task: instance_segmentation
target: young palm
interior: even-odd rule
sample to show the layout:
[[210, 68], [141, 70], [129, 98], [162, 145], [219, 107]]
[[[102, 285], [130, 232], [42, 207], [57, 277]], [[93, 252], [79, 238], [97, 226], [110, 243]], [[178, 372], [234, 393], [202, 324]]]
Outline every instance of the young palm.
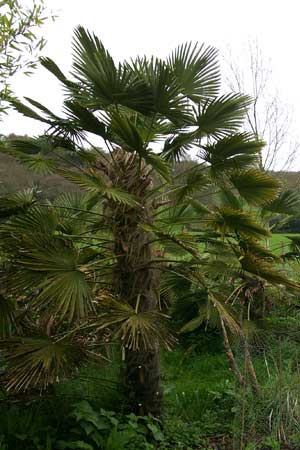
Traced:
[[[271, 327], [268, 321], [271, 306], [268, 291], [280, 288], [297, 289], [298, 284], [287, 277], [287, 271], [282, 268], [282, 259], [265, 247], [265, 238], [271, 235], [262, 220], [271, 213], [291, 214], [292, 210], [288, 208], [288, 202], [291, 197], [295, 199], [294, 194], [282, 192], [272, 201], [260, 208], [245, 204], [244, 200], [234, 192], [221, 190], [217, 214], [210, 214], [208, 224], [203, 223], [203, 231], [198, 234], [194, 229], [194, 237], [206, 247], [202, 259], [192, 260], [177, 268], [176, 273], [166, 273], [162, 279], [163, 293], [170, 293], [174, 297], [172, 308], [174, 316], [180, 319], [182, 333], [194, 331], [204, 323], [220, 328], [223, 336], [224, 347], [231, 367], [240, 385], [245, 385], [245, 379], [241, 374], [231, 349], [227, 333], [227, 328], [235, 335], [244, 349], [246, 366], [249, 373], [253, 390], [258, 394], [259, 386], [251, 359], [248, 341], [258, 339]], [[220, 211], [234, 211], [233, 221], [225, 223], [219, 216]], [[252, 220], [256, 215], [257, 221]]]
[[[80, 27], [75, 32], [72, 79], [67, 78], [51, 59], [43, 59], [41, 63], [62, 82], [65, 91], [64, 116], [60, 117], [36, 101], [28, 98], [29, 106], [16, 102], [14, 107], [26, 116], [44, 122], [49, 127], [45, 136], [35, 139], [10, 141], [3, 150], [11, 153], [30, 168], [40, 171], [56, 171], [89, 192], [83, 214], [91, 213], [92, 223], [87, 225], [86, 242], [88, 257], [81, 259], [82, 246], [76, 243], [76, 233], [68, 235], [62, 227], [53, 227], [52, 239], [63, 241], [63, 245], [48, 243], [51, 253], [36, 252], [28, 258], [19, 240], [11, 261], [18, 261], [18, 269], [14, 274], [16, 284], [33, 291], [38, 286], [36, 306], [41, 314], [49, 309], [56, 322], [68, 320], [72, 324], [92, 320], [89, 325], [99, 333], [112, 329], [123, 346], [130, 406], [137, 413], [160, 415], [162, 398], [159, 368], [159, 348], [163, 344], [169, 347], [170, 338], [163, 324], [159, 296], [161, 271], [174, 271], [181, 262], [176, 256], [172, 257], [169, 248], [174, 246], [189, 254], [198, 263], [200, 259], [197, 238], [181, 228], [194, 223], [214, 227], [224, 235], [230, 230], [239, 229], [241, 234], [256, 239], [269, 234], [251, 215], [242, 211], [239, 205], [233, 207], [207, 206], [200, 201], [220, 190], [238, 192], [249, 204], [262, 205], [274, 200], [279, 187], [278, 182], [257, 169], [257, 158], [264, 143], [241, 130], [247, 107], [251, 101], [247, 96], [233, 94], [220, 96], [220, 77], [216, 49], [188, 44], [178, 47], [166, 60], [141, 58], [116, 64], [97, 37]], [[173, 176], [174, 162], [179, 161], [191, 150], [196, 150], [201, 162], [182, 173]], [[71, 171], [65, 159], [68, 153], [77, 155]], [[30, 244], [34, 250], [38, 237], [33, 236]], [[17, 218], [6, 226], [18, 228]], [[16, 236], [11, 232], [7, 235], [12, 242]], [[91, 285], [95, 276], [98, 286]], [[91, 208], [97, 208], [97, 217]], [[44, 245], [44, 236], [38, 245]], [[44, 235], [50, 236], [45, 227]]]

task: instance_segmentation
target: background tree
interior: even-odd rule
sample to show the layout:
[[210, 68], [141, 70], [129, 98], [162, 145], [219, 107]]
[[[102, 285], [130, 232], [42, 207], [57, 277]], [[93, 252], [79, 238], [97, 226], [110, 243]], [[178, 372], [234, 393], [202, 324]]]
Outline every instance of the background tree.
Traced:
[[246, 129], [250, 130], [253, 134], [265, 140], [266, 144], [260, 156], [260, 166], [266, 170], [285, 171], [289, 170], [293, 163], [299, 148], [299, 143], [292, 133], [292, 114], [291, 107], [287, 105], [281, 100], [280, 95], [275, 86], [272, 74], [272, 62], [262, 51], [257, 41], [249, 41], [245, 47], [243, 53], [242, 61], [234, 57], [233, 49], [228, 49], [224, 56], [225, 65], [224, 70], [225, 78], [225, 84], [232, 92], [247, 92], [253, 99], [251, 106], [248, 110], [246, 116]]
[[[39, 53], [44, 48], [46, 41], [43, 36], [39, 36], [38, 29], [48, 20], [46, 8], [42, 0], [32, 0], [27, 5], [18, 0], [4, 0], [0, 2], [0, 81], [1, 85], [0, 94], [0, 113], [5, 111], [8, 106], [7, 100], [11, 97], [12, 93], [10, 87], [10, 82], [13, 76], [18, 72], [22, 72], [28, 75], [35, 69]], [[53, 15], [50, 16], [54, 19]]]

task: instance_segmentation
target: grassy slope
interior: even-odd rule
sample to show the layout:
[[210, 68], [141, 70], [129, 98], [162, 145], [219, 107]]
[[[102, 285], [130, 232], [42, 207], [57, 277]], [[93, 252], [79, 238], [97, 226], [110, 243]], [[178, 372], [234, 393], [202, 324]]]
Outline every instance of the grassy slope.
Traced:
[[291, 234], [285, 233], [283, 234], [273, 234], [270, 240], [270, 248], [275, 254], [280, 255], [289, 251], [289, 247], [290, 241], [289, 236], [299, 236], [296, 234]]

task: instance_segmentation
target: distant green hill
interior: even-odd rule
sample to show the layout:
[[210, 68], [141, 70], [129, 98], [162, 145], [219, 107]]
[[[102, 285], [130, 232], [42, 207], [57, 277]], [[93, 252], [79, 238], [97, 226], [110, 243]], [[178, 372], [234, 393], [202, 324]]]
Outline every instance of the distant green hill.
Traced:
[[[13, 158], [9, 156], [0, 153], [0, 195], [17, 191], [26, 188], [35, 186], [42, 191], [43, 196], [51, 199], [63, 192], [68, 192], [78, 190], [78, 188], [58, 175], [38, 175], [26, 169]], [[285, 186], [291, 189], [296, 189], [300, 191], [300, 172], [273, 172], [273, 175], [280, 179]], [[190, 166], [194, 165], [195, 161], [187, 161], [177, 165], [175, 168], [175, 174], [185, 170]]]
[[286, 171], [284, 172], [272, 172], [272, 174], [282, 182], [284, 186], [288, 188], [293, 189], [300, 191], [300, 171], [298, 172], [294, 172]]
[[78, 190], [76, 186], [65, 180], [61, 177], [57, 175], [37, 175], [26, 169], [13, 158], [9, 156], [0, 153], [0, 195], [15, 192], [22, 189], [36, 186], [41, 192], [43, 197], [52, 199], [63, 192], [68, 192]]

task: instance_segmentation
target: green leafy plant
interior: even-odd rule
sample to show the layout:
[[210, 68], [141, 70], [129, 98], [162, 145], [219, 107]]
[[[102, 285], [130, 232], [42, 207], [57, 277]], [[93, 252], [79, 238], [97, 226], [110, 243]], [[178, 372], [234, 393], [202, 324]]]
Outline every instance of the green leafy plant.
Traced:
[[[4, 106], [3, 101], [8, 101], [12, 96], [9, 83], [11, 79], [16, 73], [21, 71], [27, 75], [31, 73], [36, 67], [38, 56], [40, 52], [44, 47], [46, 42], [45, 38], [39, 35], [37, 31], [48, 19], [45, 6], [43, 1], [35, 1], [29, 2], [26, 6], [17, 0], [5, 0], [0, 2], [0, 78], [2, 86], [0, 92], [0, 113], [6, 111], [8, 104], [7, 102]], [[54, 14], [51, 19], [55, 19]]]
[[63, 449], [81, 448], [92, 449], [96, 446], [97, 448], [105, 450], [119, 450], [127, 448], [132, 448], [133, 445], [138, 445], [142, 448], [150, 448], [151, 444], [147, 441], [160, 442], [164, 440], [164, 436], [161, 430], [160, 423], [155, 419], [151, 417], [138, 417], [133, 414], [125, 416], [118, 416], [113, 412], [101, 409], [97, 412], [86, 400], [76, 404], [70, 415], [71, 421], [70, 427], [72, 438], [68, 432], [68, 440], [60, 440], [57, 442], [58, 448]]

